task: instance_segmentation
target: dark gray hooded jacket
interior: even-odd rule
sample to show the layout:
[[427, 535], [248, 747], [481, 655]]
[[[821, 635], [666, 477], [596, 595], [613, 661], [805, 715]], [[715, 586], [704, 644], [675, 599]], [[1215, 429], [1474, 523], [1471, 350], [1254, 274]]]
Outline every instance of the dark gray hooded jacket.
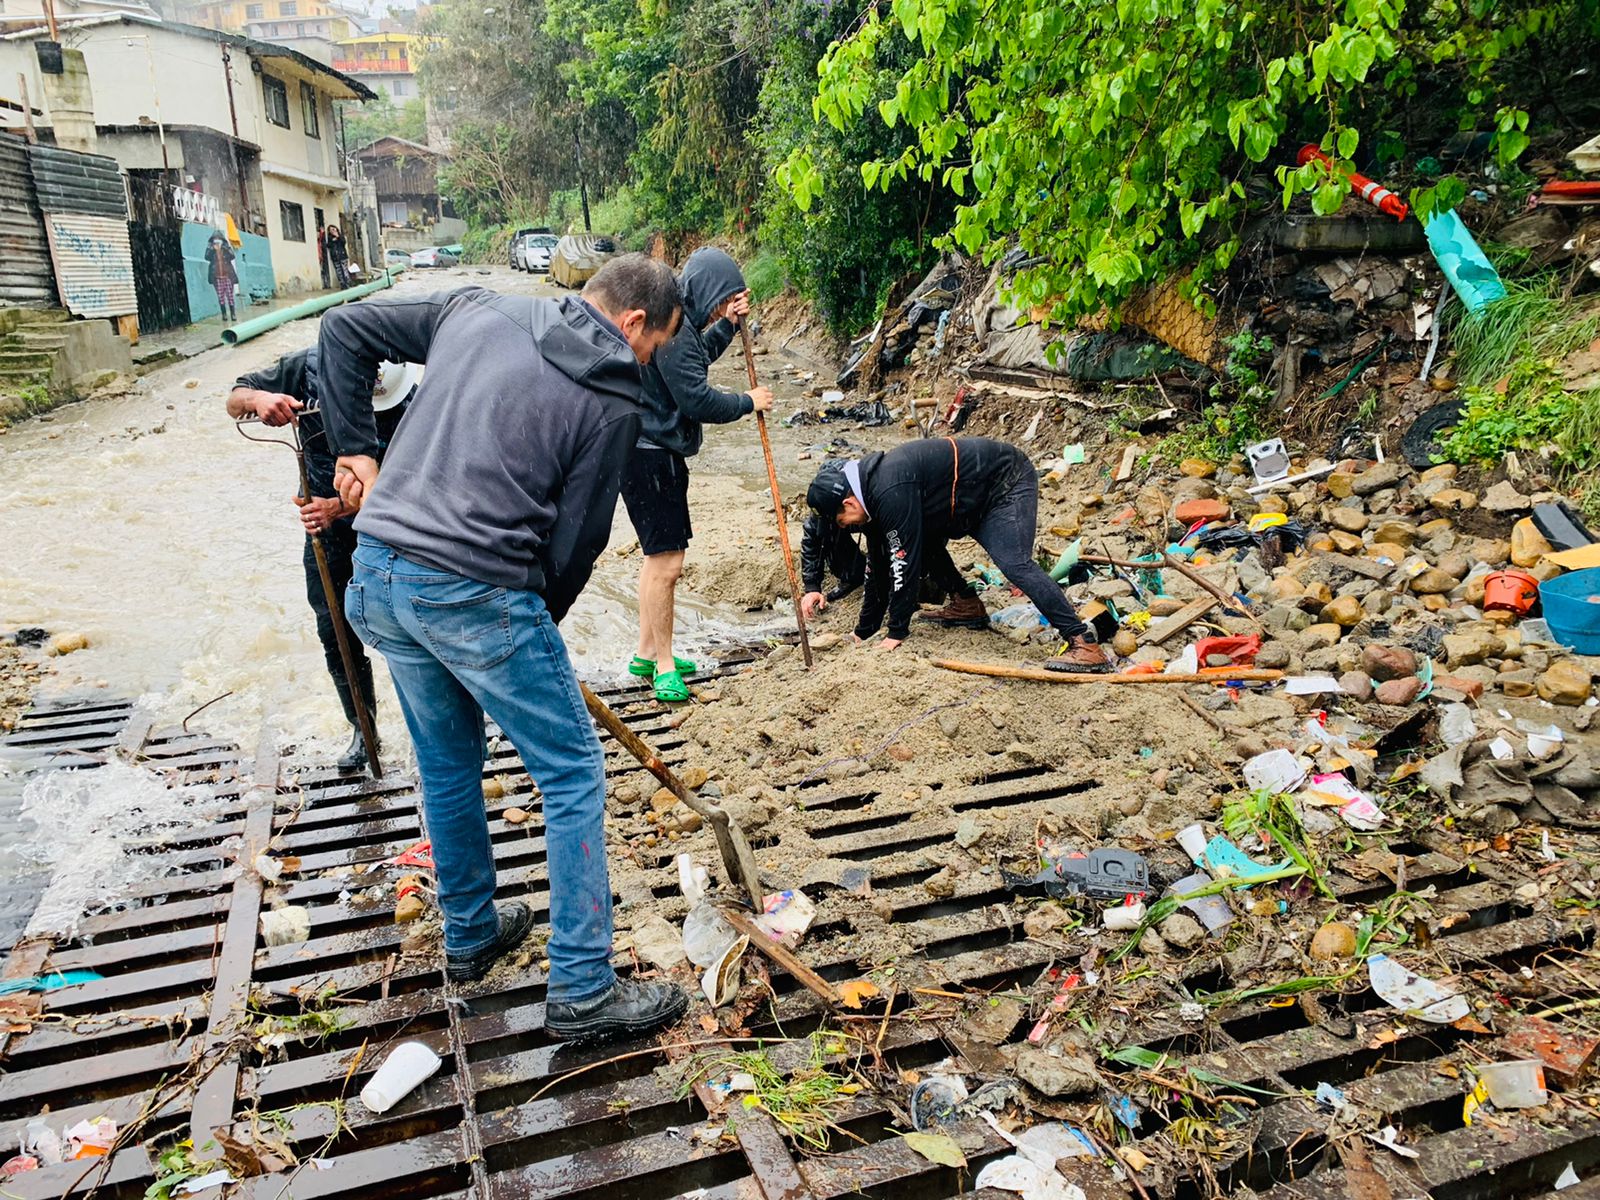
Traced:
[[385, 455], [379, 479], [355, 520], [356, 531], [381, 539], [407, 557], [481, 582], [539, 593], [558, 622], [584, 587], [609, 534], [623, 467], [639, 432], [640, 365], [621, 331], [582, 298], [532, 299], [469, 288], [412, 299], [369, 300], [336, 308], [323, 317], [319, 341], [320, 391], [330, 447], [339, 455], [372, 454], [381, 446], [369, 397], [381, 360], [426, 363], [427, 371]]
[[730, 423], [754, 410], [748, 394], [721, 391], [708, 383], [709, 366], [722, 355], [736, 335], [736, 326], [724, 319], [707, 326], [711, 313], [729, 297], [746, 289], [738, 264], [721, 249], [705, 247], [691, 254], [678, 278], [683, 302], [683, 323], [676, 337], [654, 355], [652, 363], [644, 369], [643, 426], [638, 444], [642, 448], [662, 447], [687, 457], [697, 454], [703, 439], [702, 422]]

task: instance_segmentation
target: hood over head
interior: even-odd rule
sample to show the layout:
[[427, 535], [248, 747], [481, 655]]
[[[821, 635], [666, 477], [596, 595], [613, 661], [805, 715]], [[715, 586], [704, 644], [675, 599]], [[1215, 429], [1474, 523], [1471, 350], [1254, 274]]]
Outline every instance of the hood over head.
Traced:
[[711, 313], [729, 297], [746, 289], [746, 284], [736, 261], [724, 251], [714, 247], [703, 247], [691, 254], [680, 273], [679, 284], [683, 305], [685, 325], [700, 331], [708, 322]]
[[581, 386], [639, 404], [642, 374], [640, 364], [623, 334], [591, 305], [576, 296], [566, 296], [557, 300], [536, 299], [531, 303], [530, 332], [545, 361]]

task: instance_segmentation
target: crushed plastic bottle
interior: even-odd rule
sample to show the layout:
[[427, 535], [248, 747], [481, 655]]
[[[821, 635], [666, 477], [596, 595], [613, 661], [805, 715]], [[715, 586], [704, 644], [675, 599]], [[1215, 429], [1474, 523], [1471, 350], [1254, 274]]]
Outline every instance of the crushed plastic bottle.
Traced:
[[702, 968], [709, 967], [723, 957], [725, 953], [741, 936], [709, 903], [702, 902], [691, 909], [685, 918], [683, 936], [684, 950], [691, 962]]
[[1046, 625], [1046, 621], [1035, 605], [1025, 602], [1008, 606], [991, 614], [991, 623], [1009, 628], [1021, 628]]
[[1443, 706], [1439, 728], [1441, 737], [1447, 746], [1453, 747], [1471, 740], [1479, 731], [1473, 720], [1471, 711], [1464, 703], [1454, 702]]

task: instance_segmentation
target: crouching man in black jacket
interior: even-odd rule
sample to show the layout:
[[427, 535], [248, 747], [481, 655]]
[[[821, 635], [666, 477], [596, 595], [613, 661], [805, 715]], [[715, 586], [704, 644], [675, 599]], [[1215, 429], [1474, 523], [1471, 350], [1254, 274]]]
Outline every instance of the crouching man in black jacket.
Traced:
[[[815, 512], [844, 530], [863, 529], [867, 538], [868, 575], [855, 637], [858, 642], [872, 636], [888, 618], [884, 649], [894, 649], [909, 635], [911, 617], [917, 614], [919, 585], [925, 571], [953, 598], [949, 605], [925, 617], [945, 625], [987, 628], [987, 612], [971, 584], [956, 570], [945, 543], [954, 538], [972, 537], [987, 551], [1006, 578], [1025, 593], [1065, 643], [1049, 667], [1072, 672], [1107, 672], [1111, 663], [1056, 582], [1033, 560], [1038, 498], [1038, 477], [1028, 457], [1008, 443], [986, 438], [947, 438], [912, 442], [856, 460], [827, 463], [809, 487], [807, 501]], [[808, 617], [828, 603], [819, 590], [811, 588], [801, 602]]]
[[[557, 625], [582, 589], [608, 539], [623, 469], [640, 430], [641, 367], [675, 332], [681, 310], [671, 269], [634, 253], [608, 261], [577, 296], [533, 300], [478, 289], [350, 304], [324, 316], [320, 338], [321, 389], [329, 440], [338, 457], [335, 483], [345, 504], [358, 507], [354, 572], [345, 599], [346, 615], [362, 641], [385, 656], [414, 743], [443, 916], [446, 978], [456, 983], [477, 980], [526, 937], [534, 921], [531, 905], [515, 900], [496, 908], [497, 874], [482, 790], [482, 721], [487, 712], [517, 749], [542, 797], [551, 929], [544, 1029], [558, 1039], [639, 1036], [681, 1017], [688, 999], [674, 984], [617, 979], [611, 966], [613, 901], [604, 848], [604, 758]], [[379, 472], [370, 392], [380, 360], [425, 362], [428, 370]]]

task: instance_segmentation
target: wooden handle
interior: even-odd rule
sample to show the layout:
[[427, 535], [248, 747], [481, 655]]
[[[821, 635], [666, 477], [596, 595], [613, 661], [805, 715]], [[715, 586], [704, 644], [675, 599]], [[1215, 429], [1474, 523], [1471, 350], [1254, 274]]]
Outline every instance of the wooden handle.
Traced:
[[[804, 663], [807, 669], [814, 665], [802, 602], [803, 595], [787, 533], [786, 517], [764, 413], [756, 412], [756, 420], [768, 474], [780, 544], [789, 581]], [[739, 328], [750, 387], [754, 389], [758, 384], [752, 345], [746, 317], [740, 321]]]
[[1284, 671], [1258, 668], [1213, 668], [1190, 674], [1104, 674], [1064, 672], [1010, 664], [991, 664], [942, 659], [933, 659], [933, 666], [957, 672], [1050, 683], [1157, 684], [1175, 684], [1216, 683], [1234, 680], [1245, 682], [1273, 682], [1284, 678]]

